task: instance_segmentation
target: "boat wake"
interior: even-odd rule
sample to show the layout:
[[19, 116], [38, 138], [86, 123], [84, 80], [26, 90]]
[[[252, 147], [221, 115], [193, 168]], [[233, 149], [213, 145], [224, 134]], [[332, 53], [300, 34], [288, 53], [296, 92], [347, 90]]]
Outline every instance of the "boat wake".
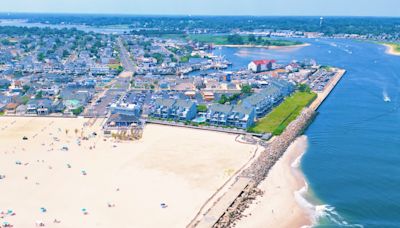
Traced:
[[386, 102], [391, 102], [391, 99], [386, 91], [383, 91], [383, 100]]

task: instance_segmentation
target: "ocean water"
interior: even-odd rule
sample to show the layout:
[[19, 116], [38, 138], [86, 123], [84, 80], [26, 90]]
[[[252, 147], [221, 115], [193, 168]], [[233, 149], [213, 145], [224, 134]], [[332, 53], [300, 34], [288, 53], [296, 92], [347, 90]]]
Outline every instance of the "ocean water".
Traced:
[[[273, 58], [282, 63], [286, 63], [292, 60], [315, 59], [321, 64], [336, 66], [346, 69], [347, 73], [320, 108], [318, 116], [305, 132], [309, 141], [309, 148], [302, 160], [301, 167], [307, 179], [309, 188], [306, 198], [315, 205], [315, 213], [319, 216], [317, 227], [400, 227], [400, 75], [400, 57], [387, 55], [383, 46], [372, 43], [339, 39], [314, 39], [305, 41], [313, 45], [295, 50], [277, 50], [234, 48], [223, 48], [215, 53], [225, 56], [234, 63], [233, 69], [245, 68], [251, 60]], [[391, 102], [385, 102], [384, 96], [390, 98]]]

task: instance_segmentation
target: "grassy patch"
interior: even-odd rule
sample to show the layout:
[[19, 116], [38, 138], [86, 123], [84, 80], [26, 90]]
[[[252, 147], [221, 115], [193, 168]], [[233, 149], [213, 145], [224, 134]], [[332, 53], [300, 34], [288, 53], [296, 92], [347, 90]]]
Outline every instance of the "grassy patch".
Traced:
[[291, 122], [301, 113], [302, 109], [310, 104], [317, 96], [315, 93], [310, 92], [297, 92], [289, 97], [265, 117], [258, 121], [254, 127], [250, 128], [250, 132], [261, 133], [271, 133], [274, 135], [280, 135], [285, 129], [289, 124]]
[[212, 43], [216, 45], [249, 45], [272, 46], [284, 46], [299, 45], [304, 43], [297, 41], [273, 39], [265, 37], [260, 37], [255, 40], [251, 40], [249, 36], [240, 36], [238, 37], [242, 39], [231, 39], [230, 40], [229, 35], [219, 35], [201, 34], [197, 34], [195, 35], [191, 35], [187, 36], [187, 39], [205, 43]]
[[119, 64], [108, 64], [109, 68], [114, 70], [119, 68], [121, 65]]
[[180, 40], [178, 39], [182, 40], [185, 39], [186, 35], [182, 34], [161, 34], [160, 37], [166, 39], [176, 39]]

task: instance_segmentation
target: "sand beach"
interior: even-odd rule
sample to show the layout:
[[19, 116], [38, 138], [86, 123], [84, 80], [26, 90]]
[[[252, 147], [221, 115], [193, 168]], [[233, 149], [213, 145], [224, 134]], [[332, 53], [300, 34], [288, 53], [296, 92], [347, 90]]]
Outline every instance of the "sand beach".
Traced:
[[292, 228], [307, 226], [312, 224], [311, 213], [308, 213], [308, 209], [302, 206], [300, 193], [306, 185], [305, 180], [301, 172], [297, 167], [300, 163], [300, 159], [302, 155], [306, 150], [307, 146], [307, 136], [301, 136], [294, 142], [291, 145], [277, 163], [273, 166], [265, 180], [258, 186], [265, 193], [257, 198], [243, 214], [245, 216], [237, 222], [236, 228], [256, 228], [269, 227]]
[[196, 214], [207, 199], [253, 156], [256, 147], [252, 145], [242, 144], [235, 141], [236, 135], [174, 127], [147, 125], [142, 139], [135, 142], [117, 142], [110, 138], [104, 139], [100, 129], [103, 118], [96, 121], [80, 118], [1, 117], [0, 122], [0, 196], [0, 223], [6, 222], [18, 227], [34, 227], [42, 223], [48, 227], [185, 227]]
[[308, 43], [304, 43], [304, 44], [293, 45], [283, 46], [274, 46], [256, 45], [249, 44], [237, 45], [214, 45], [216, 46], [223, 47], [240, 48], [262, 48], [276, 50], [280, 50], [297, 48], [301, 48], [306, 47], [312, 45]]

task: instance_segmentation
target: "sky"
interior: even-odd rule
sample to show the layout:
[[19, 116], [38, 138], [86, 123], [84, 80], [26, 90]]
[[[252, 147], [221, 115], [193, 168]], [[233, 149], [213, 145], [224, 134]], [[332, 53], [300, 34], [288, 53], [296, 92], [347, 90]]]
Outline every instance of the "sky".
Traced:
[[89, 13], [112, 14], [142, 14], [146, 15], [150, 14], [157, 15], [243, 15], [266, 16], [278, 16], [282, 15], [299, 16], [395, 16], [400, 17], [400, 0], [1, 0], [0, 12], [38, 12], [43, 13], [47, 12], [56, 13]]

